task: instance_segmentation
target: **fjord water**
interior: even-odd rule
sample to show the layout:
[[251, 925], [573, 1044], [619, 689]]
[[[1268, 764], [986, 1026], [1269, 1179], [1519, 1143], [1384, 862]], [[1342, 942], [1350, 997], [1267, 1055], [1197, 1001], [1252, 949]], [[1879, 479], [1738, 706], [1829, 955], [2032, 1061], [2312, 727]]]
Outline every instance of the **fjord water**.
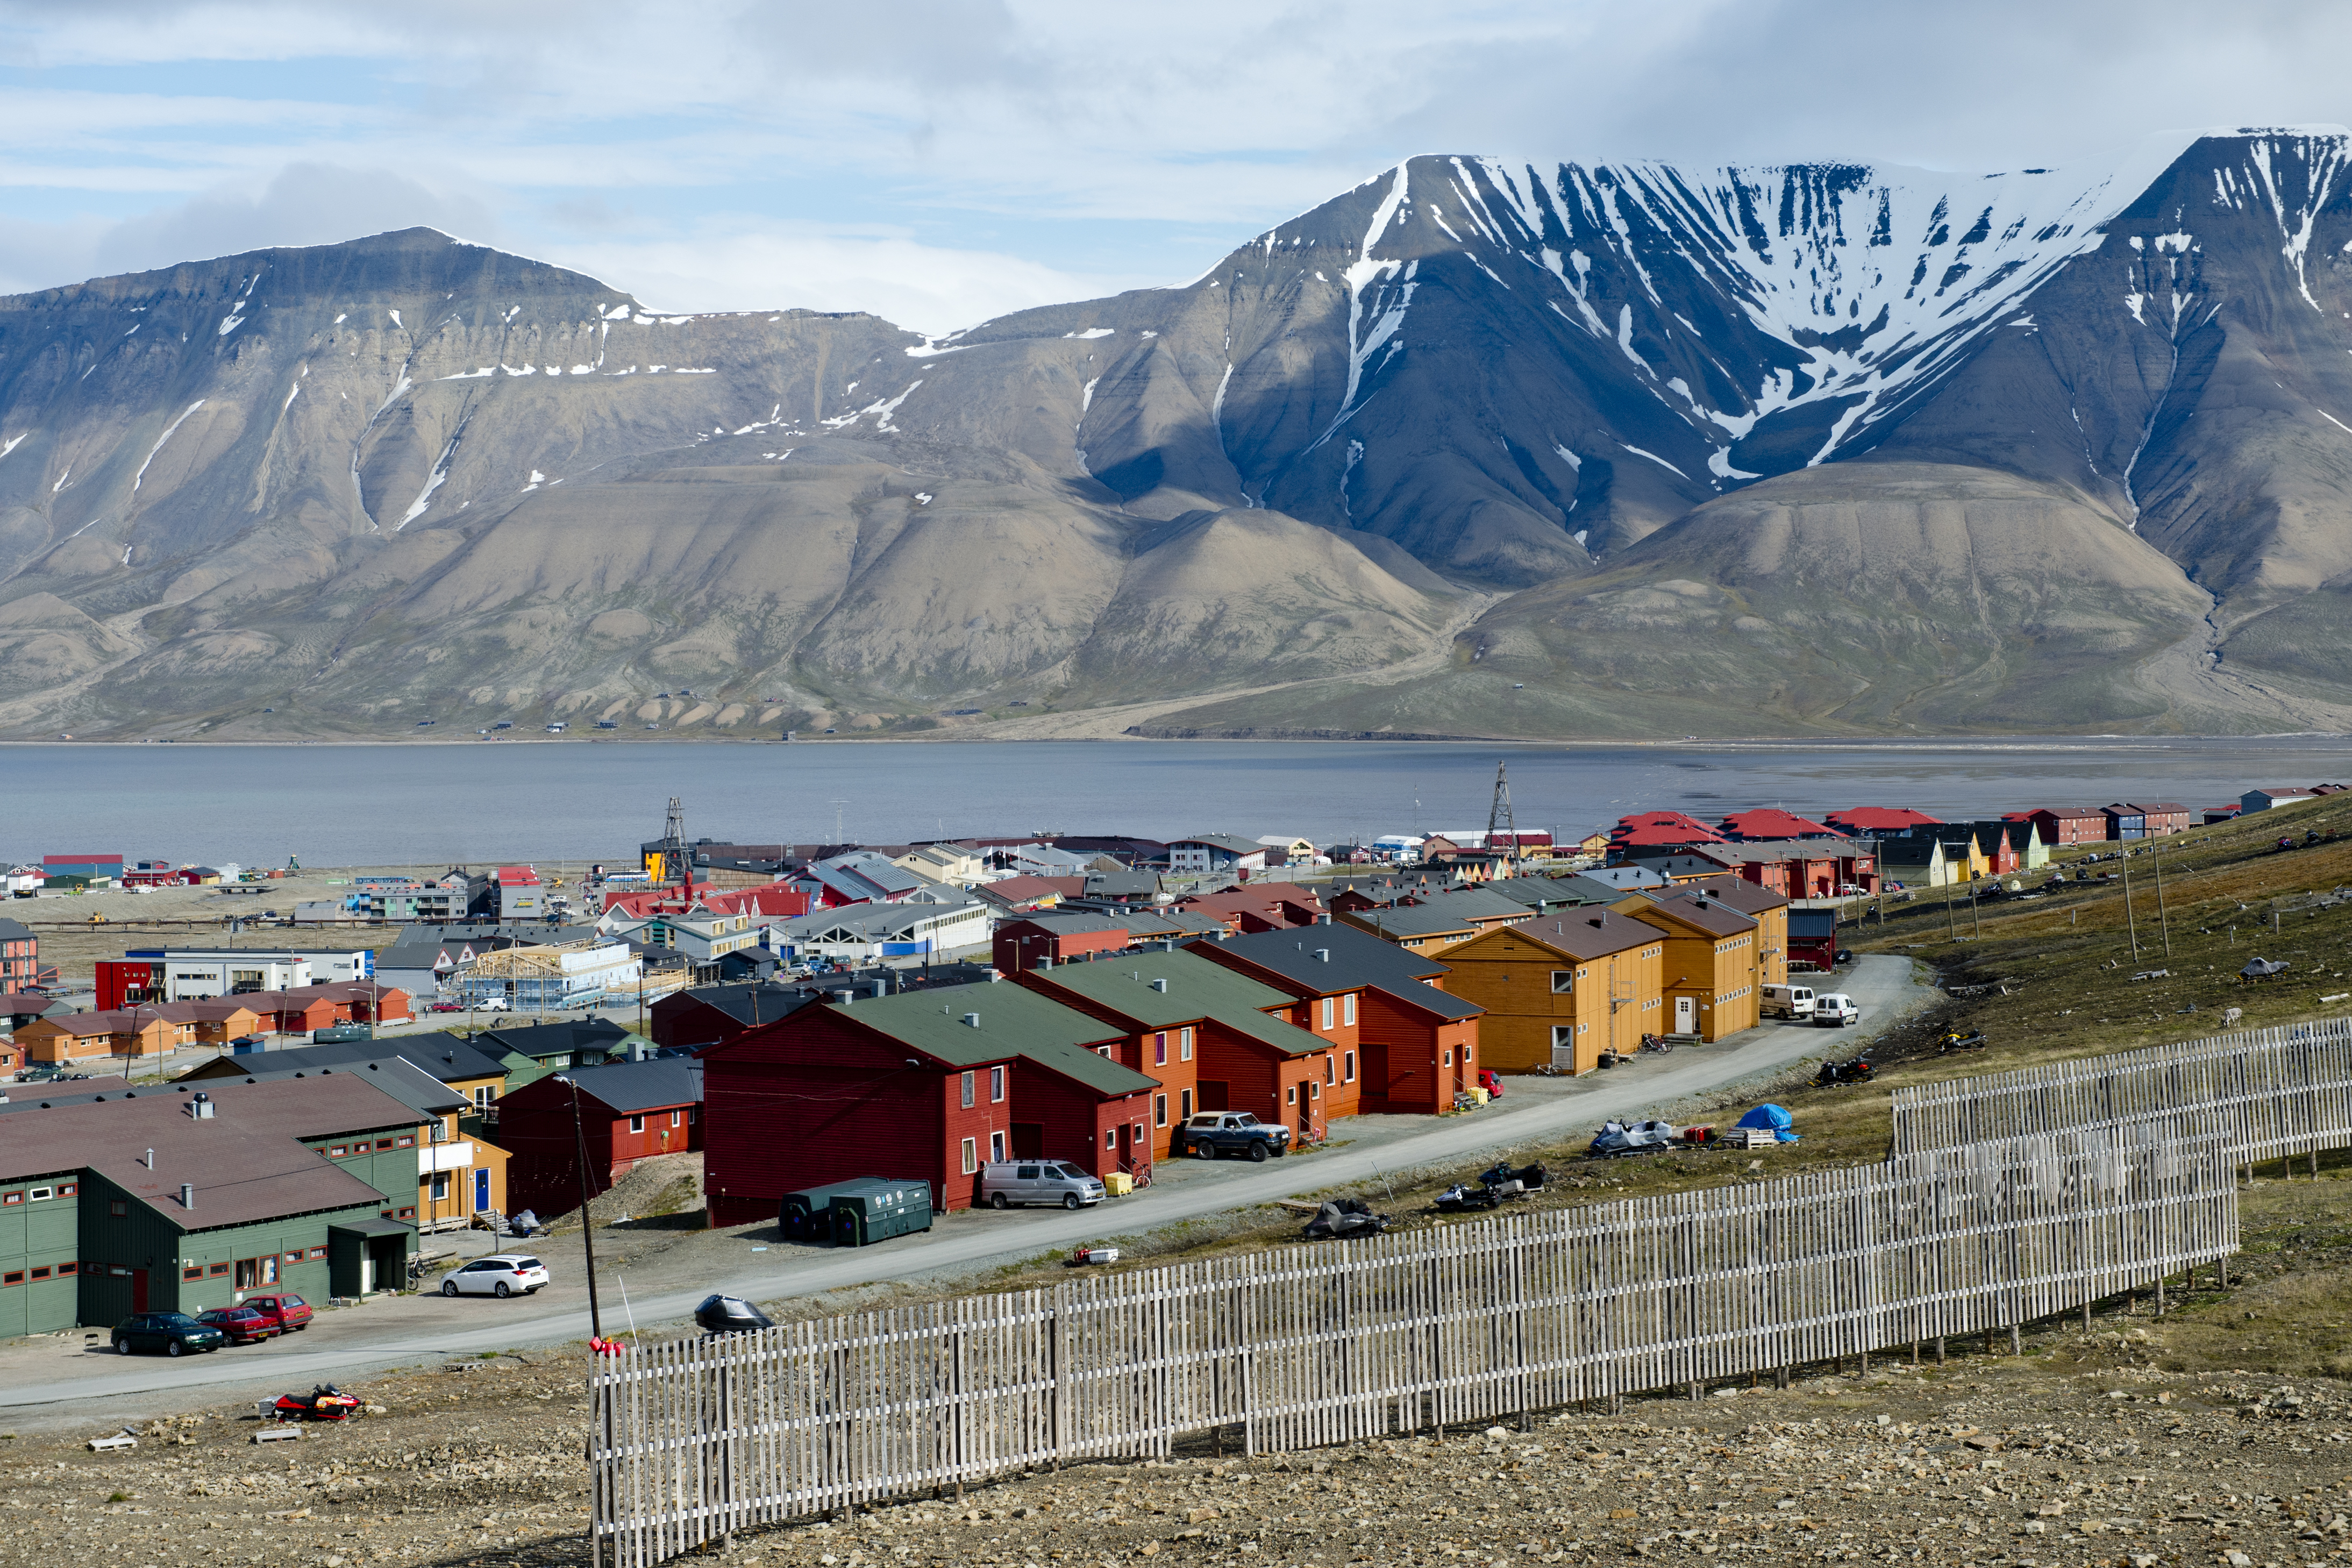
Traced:
[[1538, 745], [1201, 742], [715, 744], [563, 741], [375, 746], [37, 745], [0, 748], [0, 858], [82, 852], [266, 867], [297, 855], [307, 867], [632, 858], [638, 843], [659, 836], [668, 796], [683, 798], [688, 836], [752, 842], [878, 841], [1036, 832], [1300, 834], [1320, 841], [1486, 826], [1496, 762], [1507, 763], [1517, 824], [1579, 836], [1637, 810], [1675, 808], [1706, 818], [1759, 804], [1811, 814], [1864, 805], [1910, 806], [1948, 819], [2035, 806], [2168, 799], [2196, 807], [2234, 799], [2247, 788], [2352, 780], [2352, 739], [2329, 736], [2250, 740], [2116, 738], [1768, 744]]

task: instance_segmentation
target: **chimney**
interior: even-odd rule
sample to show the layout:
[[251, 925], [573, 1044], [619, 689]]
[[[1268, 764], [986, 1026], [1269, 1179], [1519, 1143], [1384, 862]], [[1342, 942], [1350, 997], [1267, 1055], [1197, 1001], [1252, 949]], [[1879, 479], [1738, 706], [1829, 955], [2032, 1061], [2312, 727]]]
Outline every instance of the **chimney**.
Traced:
[[193, 1119], [213, 1119], [215, 1112], [215, 1107], [207, 1093], [196, 1092], [188, 1105], [189, 1113]]
[[1150, 982], [1150, 988], [1159, 993], [1165, 994], [1168, 989], [1168, 981], [1163, 978], [1156, 978]]
[[193, 1184], [184, 1183], [180, 1184], [180, 1200], [184, 1210], [193, 1210], [194, 1189]]
[[626, 1060], [633, 1062], [645, 1061], [645, 1042], [639, 1037], [632, 1037], [627, 1043], [625, 1049]]
[[964, 1015], [962, 1020], [967, 1026], [978, 1029], [981, 1026], [981, 1015], [975, 1011]]
[[877, 980], [870, 982], [872, 996], [877, 999], [887, 994], [887, 982], [884, 980]]
[[150, 1148], [145, 1151], [143, 1161], [144, 1165], [152, 1172], [154, 1164], [153, 1158], [153, 1150]]

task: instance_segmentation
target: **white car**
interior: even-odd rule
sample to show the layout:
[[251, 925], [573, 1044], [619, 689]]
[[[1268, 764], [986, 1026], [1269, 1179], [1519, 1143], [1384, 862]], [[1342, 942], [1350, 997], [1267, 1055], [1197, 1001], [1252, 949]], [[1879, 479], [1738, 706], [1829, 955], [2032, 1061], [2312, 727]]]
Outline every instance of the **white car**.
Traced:
[[494, 1295], [500, 1298], [534, 1293], [550, 1282], [547, 1271], [538, 1258], [522, 1255], [492, 1255], [468, 1263], [445, 1278], [440, 1293], [449, 1297], [469, 1294]]
[[511, 1003], [503, 997], [488, 997], [472, 1004], [474, 1010], [484, 1011], [511, 1011]]
[[1847, 994], [1836, 993], [1819, 994], [1814, 999], [1811, 1017], [1816, 1026], [1840, 1027], [1859, 1024], [1859, 1008]]

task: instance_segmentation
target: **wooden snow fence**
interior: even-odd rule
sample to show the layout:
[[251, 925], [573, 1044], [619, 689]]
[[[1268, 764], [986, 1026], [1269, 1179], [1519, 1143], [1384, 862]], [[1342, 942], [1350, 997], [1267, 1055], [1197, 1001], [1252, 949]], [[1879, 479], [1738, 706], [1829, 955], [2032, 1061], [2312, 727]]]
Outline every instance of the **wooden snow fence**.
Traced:
[[2132, 1137], [2218, 1140], [2248, 1164], [2352, 1142], [2352, 1019], [2338, 1018], [2255, 1030], [1895, 1090], [1893, 1152], [1897, 1156], [1997, 1140], [2058, 1132], [2130, 1129]]
[[1252, 1453], [1304, 1448], [1747, 1374], [2026, 1322], [2153, 1282], [2236, 1249], [2232, 1152], [2215, 1138], [2134, 1140], [2105, 1131], [1981, 1142], [1852, 1169], [1188, 1265], [624, 1351], [593, 1373], [592, 1508], [598, 1562], [639, 1568], [746, 1528], [1077, 1459], [1166, 1455], [1177, 1440], [1213, 1432]]

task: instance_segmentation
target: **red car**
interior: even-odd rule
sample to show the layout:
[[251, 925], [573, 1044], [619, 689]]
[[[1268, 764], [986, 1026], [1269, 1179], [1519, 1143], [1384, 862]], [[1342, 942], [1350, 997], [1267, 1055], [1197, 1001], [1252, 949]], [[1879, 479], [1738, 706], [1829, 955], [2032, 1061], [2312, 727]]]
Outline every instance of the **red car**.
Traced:
[[1477, 1075], [1479, 1086], [1486, 1089], [1491, 1099], [1500, 1099], [1504, 1093], [1504, 1087], [1500, 1078], [1494, 1070], [1481, 1068]]
[[299, 1295], [274, 1293], [249, 1297], [242, 1306], [257, 1313], [273, 1323], [278, 1332], [291, 1332], [307, 1327], [313, 1317], [313, 1310]]
[[433, 1013], [446, 1013], [461, 1012], [465, 1010], [463, 1004], [457, 1002], [445, 1000], [435, 1002], [429, 1005], [426, 1010]]
[[198, 1321], [217, 1327], [231, 1344], [240, 1344], [264, 1342], [284, 1331], [277, 1321], [250, 1306], [241, 1305], [207, 1310], [197, 1315]]

